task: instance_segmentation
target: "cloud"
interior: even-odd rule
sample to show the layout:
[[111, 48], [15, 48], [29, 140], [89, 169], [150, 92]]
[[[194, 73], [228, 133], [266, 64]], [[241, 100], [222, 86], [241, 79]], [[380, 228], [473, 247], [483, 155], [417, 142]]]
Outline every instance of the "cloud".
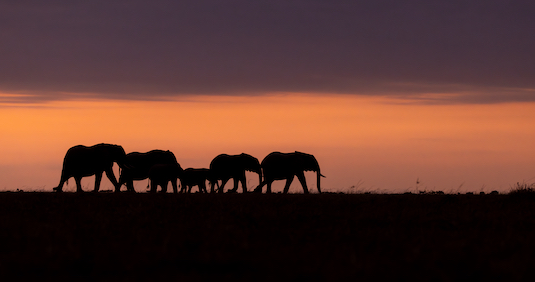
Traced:
[[535, 100], [535, 95], [528, 89], [535, 89], [535, 17], [535, 3], [531, 1], [449, 1], [445, 2], [380, 0], [376, 1], [171, 1], [59, 1], [3, 1], [0, 5], [0, 62], [0, 93], [30, 93], [38, 100], [67, 99], [66, 93], [90, 93], [102, 97], [124, 99], [151, 99], [162, 96], [205, 94], [245, 95], [281, 92], [339, 93], [373, 95], [416, 95], [448, 92], [453, 90], [472, 94], [455, 98], [460, 102], [478, 103]]

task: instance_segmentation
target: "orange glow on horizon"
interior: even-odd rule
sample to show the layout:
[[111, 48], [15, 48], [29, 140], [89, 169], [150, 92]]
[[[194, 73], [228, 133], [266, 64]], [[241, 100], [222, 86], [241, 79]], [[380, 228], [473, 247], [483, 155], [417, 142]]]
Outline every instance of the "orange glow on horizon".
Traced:
[[[454, 191], [458, 189], [474, 191], [499, 189], [503, 191], [516, 182], [533, 179], [534, 175], [531, 163], [535, 155], [531, 147], [535, 140], [535, 133], [529, 130], [535, 119], [535, 103], [519, 103], [484, 105], [435, 105], [397, 104], [386, 98], [334, 95], [307, 95], [303, 94], [243, 97], [202, 96], [173, 101], [62, 101], [30, 106], [4, 106], [0, 112], [0, 129], [3, 135], [0, 141], [0, 189], [13, 190], [20, 187], [39, 188], [48, 191], [59, 182], [63, 157], [69, 147], [79, 144], [90, 145], [103, 142], [121, 144], [127, 152], [166, 149], [172, 150], [183, 167], [207, 167], [213, 157], [220, 153], [236, 154], [246, 152], [261, 159], [272, 151], [302, 151], [316, 155], [326, 177], [321, 184], [328, 191], [351, 191], [350, 187], [362, 183], [358, 189], [400, 192], [415, 189]], [[315, 182], [312, 176], [308, 180], [311, 190], [315, 191]], [[299, 192], [300, 188], [295, 180], [291, 191]], [[423, 183], [418, 188], [415, 183], [417, 178]], [[91, 180], [85, 184], [92, 189]]]

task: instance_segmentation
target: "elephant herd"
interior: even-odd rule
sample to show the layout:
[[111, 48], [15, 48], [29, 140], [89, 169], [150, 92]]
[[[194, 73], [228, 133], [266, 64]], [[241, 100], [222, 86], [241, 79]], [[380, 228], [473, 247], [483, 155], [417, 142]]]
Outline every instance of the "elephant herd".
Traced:
[[[198, 186], [199, 192], [208, 193], [206, 182], [210, 183], [210, 193], [218, 192], [223, 193], [225, 184], [232, 178], [235, 186], [227, 192], [237, 192], [239, 182], [245, 194], [247, 191], [245, 171], [250, 171], [259, 174], [259, 184], [253, 191], [261, 194], [263, 186], [267, 186], [266, 193], [271, 193], [271, 188], [273, 181], [286, 179], [286, 183], [283, 192], [287, 193], [295, 175], [301, 184], [305, 193], [309, 193], [304, 175], [304, 171], [314, 171], [317, 175], [317, 189], [321, 194], [320, 178], [324, 177], [320, 172], [319, 164], [313, 155], [300, 152], [285, 153], [273, 152], [267, 155], [260, 164], [259, 159], [244, 153], [237, 155], [220, 154], [211, 161], [209, 168], [192, 168], [182, 169], [175, 156], [171, 151], [155, 150], [143, 153], [133, 152], [126, 154], [124, 149], [118, 145], [101, 143], [90, 147], [79, 145], [70, 148], [65, 155], [59, 185], [52, 189], [57, 192], [62, 192], [64, 183], [72, 176], [76, 181], [76, 192], [83, 192], [80, 180], [84, 177], [95, 175], [95, 183], [94, 192], [98, 192], [104, 171], [118, 193], [124, 184], [128, 192], [135, 192], [133, 181], [149, 179], [150, 192], [155, 193], [159, 185], [163, 193], [167, 192], [168, 183], [171, 182], [174, 193], [178, 193], [178, 179], [181, 184], [180, 193], [190, 193], [193, 186]], [[114, 163], [118, 163], [120, 170], [119, 181], [115, 176], [112, 169]]]

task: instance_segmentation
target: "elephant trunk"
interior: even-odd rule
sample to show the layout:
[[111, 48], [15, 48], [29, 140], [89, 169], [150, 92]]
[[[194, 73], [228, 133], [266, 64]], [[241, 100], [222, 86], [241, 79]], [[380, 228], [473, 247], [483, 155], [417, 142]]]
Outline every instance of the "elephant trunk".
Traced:
[[260, 168], [258, 169], [259, 181], [259, 186], [262, 182], [262, 169]]
[[115, 162], [118, 164], [119, 168], [126, 169], [124, 168], [128, 169], [126, 170], [133, 169], [133, 166], [128, 162], [126, 158], [122, 159], [120, 159]]
[[324, 177], [320, 172], [319, 168], [317, 171], [317, 187], [318, 193], [321, 193], [320, 182], [321, 177]]
[[114, 187], [115, 191], [120, 191], [120, 187], [122, 186], [121, 180], [122, 181], [121, 177], [122, 173], [122, 169], [123, 170], [121, 166], [119, 166], [118, 173], [118, 181], [116, 186]]

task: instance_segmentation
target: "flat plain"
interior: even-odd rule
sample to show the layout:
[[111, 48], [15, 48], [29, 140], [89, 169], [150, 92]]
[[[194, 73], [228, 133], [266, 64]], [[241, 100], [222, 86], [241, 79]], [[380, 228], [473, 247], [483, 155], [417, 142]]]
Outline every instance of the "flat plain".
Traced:
[[184, 281], [273, 281], [306, 280], [310, 281], [377, 280], [453, 281], [471, 279], [484, 280], [526, 280], [535, 276], [535, 193], [501, 195], [397, 194], [206, 194], [87, 193], [3, 192], [0, 196], [0, 279], [17, 277], [26, 280], [81, 281], [140, 281], [169, 279]]

